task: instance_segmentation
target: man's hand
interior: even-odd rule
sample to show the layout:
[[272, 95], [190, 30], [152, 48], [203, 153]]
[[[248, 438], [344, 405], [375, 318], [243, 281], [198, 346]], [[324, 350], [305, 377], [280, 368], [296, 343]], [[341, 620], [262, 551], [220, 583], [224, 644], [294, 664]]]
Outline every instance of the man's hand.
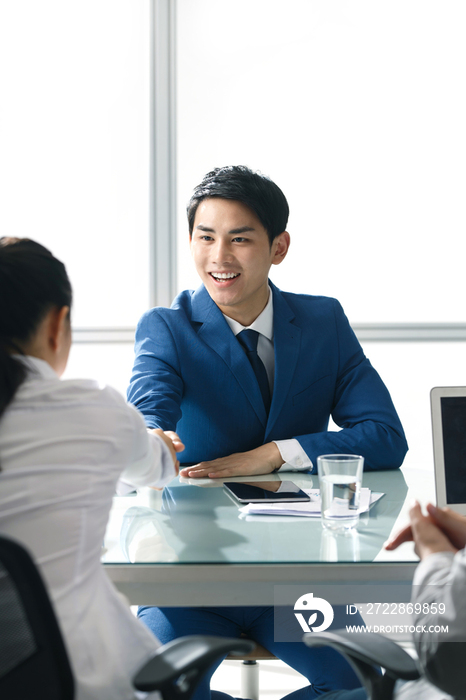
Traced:
[[[452, 517], [452, 512], [447, 509], [441, 510], [431, 504], [427, 506], [428, 516], [423, 516], [420, 504], [416, 501], [409, 511], [411, 523], [384, 546], [388, 550], [395, 550], [402, 542], [415, 541], [415, 551], [421, 560], [433, 553], [448, 551], [457, 552], [464, 544], [457, 546], [460, 542], [460, 533], [466, 537], [466, 520], [457, 514]], [[439, 518], [444, 522], [440, 525]], [[458, 518], [462, 519], [461, 525]]]
[[272, 472], [285, 463], [276, 444], [272, 442], [261, 446], [248, 452], [238, 453], [214, 460], [206, 462], [202, 462], [196, 465], [182, 469], [180, 473], [183, 477], [206, 478], [224, 478], [245, 475], [267, 474]]
[[179, 468], [179, 462], [175, 453], [183, 451], [185, 447], [176, 433], [172, 431], [164, 431], [160, 429], [153, 429], [149, 431], [159, 436], [165, 444], [169, 449], [172, 457], [175, 468], [176, 474], [178, 474]]

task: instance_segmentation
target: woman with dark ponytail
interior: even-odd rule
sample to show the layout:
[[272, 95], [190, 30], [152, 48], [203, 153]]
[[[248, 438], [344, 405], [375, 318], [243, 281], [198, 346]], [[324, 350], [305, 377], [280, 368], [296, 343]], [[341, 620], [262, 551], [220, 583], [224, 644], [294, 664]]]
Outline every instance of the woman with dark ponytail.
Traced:
[[14, 353], [23, 355], [25, 348], [45, 316], [53, 307], [57, 310], [66, 308], [63, 326], [67, 337], [65, 344], [70, 337], [69, 313], [72, 300], [71, 286], [64, 265], [52, 256], [48, 250], [36, 242], [26, 239], [0, 238], [0, 419], [27, 374], [25, 364], [15, 357]]
[[147, 430], [140, 414], [115, 391], [89, 380], [59, 380], [66, 367], [71, 344], [70, 312], [72, 303], [72, 290], [64, 265], [40, 244], [28, 239], [0, 238], [0, 533], [23, 543], [33, 556], [47, 584], [67, 646], [76, 681], [76, 700], [129, 700], [135, 698], [130, 678], [151, 655], [158, 644], [152, 634], [131, 613], [104, 573], [100, 563], [100, 551], [115, 488], [121, 493], [139, 486], [164, 486], [177, 472], [176, 452], [184, 449], [176, 434]]

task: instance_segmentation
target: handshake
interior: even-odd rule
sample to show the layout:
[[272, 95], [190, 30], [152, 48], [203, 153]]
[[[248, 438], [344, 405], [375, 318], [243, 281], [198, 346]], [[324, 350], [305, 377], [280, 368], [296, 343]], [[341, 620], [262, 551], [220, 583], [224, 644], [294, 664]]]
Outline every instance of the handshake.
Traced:
[[164, 431], [160, 429], [152, 429], [151, 432], [160, 437], [170, 451], [173, 461], [175, 468], [176, 474], [178, 474], [180, 464], [177, 458], [177, 454], [175, 453], [181, 452], [185, 449], [185, 445], [181, 441], [178, 435], [173, 431]]

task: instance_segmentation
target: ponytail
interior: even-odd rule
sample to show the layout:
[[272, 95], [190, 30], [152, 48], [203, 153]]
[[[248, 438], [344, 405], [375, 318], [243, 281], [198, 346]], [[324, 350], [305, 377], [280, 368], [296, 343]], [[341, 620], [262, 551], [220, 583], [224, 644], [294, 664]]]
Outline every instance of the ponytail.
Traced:
[[22, 362], [15, 358], [6, 350], [3, 339], [0, 339], [0, 419], [9, 404], [13, 398], [17, 390], [24, 380], [26, 375], [26, 366]]
[[30, 340], [50, 309], [56, 307], [71, 306], [72, 300], [71, 286], [64, 265], [58, 260], [43, 246], [29, 239], [5, 238], [0, 238], [0, 419], [24, 380], [27, 372], [25, 365], [13, 355], [24, 354], [21, 346]]

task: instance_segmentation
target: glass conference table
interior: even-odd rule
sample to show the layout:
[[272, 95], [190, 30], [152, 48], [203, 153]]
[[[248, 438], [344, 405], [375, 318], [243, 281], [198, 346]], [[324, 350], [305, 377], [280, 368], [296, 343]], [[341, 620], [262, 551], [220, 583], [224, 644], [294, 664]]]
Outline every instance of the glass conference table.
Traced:
[[[114, 498], [104, 545], [102, 560], [110, 578], [131, 603], [163, 606], [242, 605], [274, 605], [274, 587], [286, 585], [312, 585], [393, 583], [405, 585], [411, 583], [417, 560], [410, 542], [390, 554], [383, 549], [385, 539], [407, 522], [407, 510], [413, 497], [425, 502], [434, 498], [433, 473], [405, 466], [400, 470], [364, 473], [363, 486], [385, 494], [366, 514], [361, 515], [358, 530], [347, 534], [336, 534], [322, 528], [320, 518], [268, 515], [246, 516], [225, 492], [219, 480], [174, 479], [162, 492], [146, 489], [136, 495]], [[290, 479], [302, 488], [318, 488], [318, 477], [302, 473], [288, 472], [257, 477], [240, 477], [239, 481], [281, 480]]]

